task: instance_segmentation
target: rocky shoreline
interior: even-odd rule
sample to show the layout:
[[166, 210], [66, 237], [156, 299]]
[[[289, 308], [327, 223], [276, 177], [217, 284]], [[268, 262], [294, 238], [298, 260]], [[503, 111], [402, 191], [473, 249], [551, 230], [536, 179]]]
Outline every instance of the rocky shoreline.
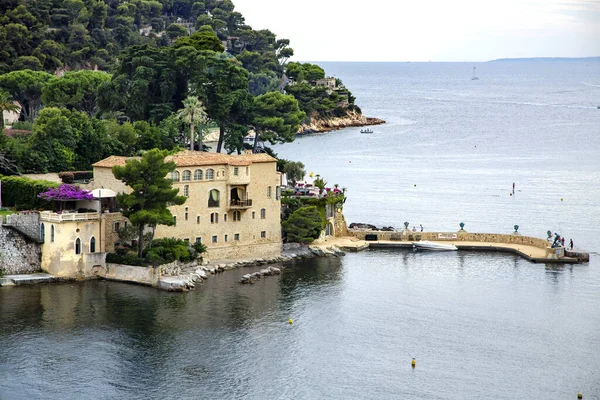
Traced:
[[161, 266], [161, 277], [158, 288], [169, 291], [182, 292], [194, 289], [211, 275], [215, 275], [230, 270], [246, 267], [256, 267], [281, 263], [278, 267], [271, 266], [252, 273], [246, 274], [240, 279], [240, 283], [253, 283], [265, 276], [279, 275], [282, 269], [286, 268], [285, 263], [298, 259], [318, 257], [334, 257], [345, 256], [344, 252], [334, 246], [323, 248], [316, 246], [304, 246], [293, 243], [284, 245], [284, 249], [281, 255], [275, 257], [223, 262], [210, 262], [202, 264], [197, 261], [186, 263], [175, 262]]
[[298, 134], [305, 134], [327, 132], [341, 129], [349, 127], [356, 127], [376, 125], [385, 124], [384, 120], [377, 118], [373, 118], [367, 117], [355, 111], [351, 111], [344, 117], [320, 119], [311, 118], [309, 123], [300, 125]]

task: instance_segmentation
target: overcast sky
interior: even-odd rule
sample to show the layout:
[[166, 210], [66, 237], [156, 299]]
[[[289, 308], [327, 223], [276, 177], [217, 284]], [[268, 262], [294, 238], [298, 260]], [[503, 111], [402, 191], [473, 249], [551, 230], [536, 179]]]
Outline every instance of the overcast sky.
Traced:
[[531, 57], [575, 57], [600, 56], [600, 0], [339, 0], [233, 0], [237, 10], [245, 16], [246, 22], [255, 29], [269, 29], [280, 38], [290, 38], [296, 61], [485, 61], [498, 58]]

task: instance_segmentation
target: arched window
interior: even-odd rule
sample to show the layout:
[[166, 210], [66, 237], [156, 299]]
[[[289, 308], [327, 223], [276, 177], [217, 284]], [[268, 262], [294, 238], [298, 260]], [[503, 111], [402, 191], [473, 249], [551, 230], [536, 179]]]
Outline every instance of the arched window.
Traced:
[[214, 179], [214, 170], [212, 169], [207, 169], [206, 172], [205, 179], [210, 180]]
[[183, 195], [187, 197], [189, 196], [189, 185], [184, 185], [183, 191]]
[[95, 253], [96, 251], [96, 241], [95, 237], [92, 236], [90, 240], [90, 253]]
[[41, 223], [40, 226], [40, 241], [43, 242], [45, 241], [45, 227], [43, 223]]
[[211, 213], [211, 218], [210, 216], [211, 222], [211, 224], [214, 224], [220, 222], [218, 221], [219, 217], [219, 214], [217, 213]]
[[182, 181], [190, 181], [191, 179], [191, 171], [187, 170], [184, 170], [182, 173]]
[[171, 180], [174, 181], [179, 181], [179, 172], [177, 171], [172, 171], [171, 174]]
[[261, 219], [265, 219], [266, 217], [266, 209], [264, 208], [262, 208], [260, 212], [261, 218]]
[[77, 238], [75, 242], [75, 254], [79, 255], [80, 253], [81, 255], [81, 242], [80, 238]]
[[50, 240], [52, 244], [54, 241], [55, 230], [54, 225], [51, 225], [51, 235]]
[[218, 190], [214, 189], [209, 192], [208, 207], [219, 207], [220, 203], [219, 198], [220, 200], [220, 194]]
[[196, 169], [194, 173], [194, 180], [202, 180], [203, 178], [203, 171], [199, 169]]

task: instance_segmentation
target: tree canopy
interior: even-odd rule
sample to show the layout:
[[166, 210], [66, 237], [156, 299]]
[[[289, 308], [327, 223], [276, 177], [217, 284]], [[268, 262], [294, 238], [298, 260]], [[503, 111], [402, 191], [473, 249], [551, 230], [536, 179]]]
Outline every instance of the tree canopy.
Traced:
[[143, 237], [145, 226], [154, 227], [158, 225], [174, 225], [175, 221], [168, 207], [172, 205], [181, 205], [186, 201], [186, 197], [178, 195], [179, 189], [172, 189], [172, 182], [166, 175], [176, 167], [175, 163], [163, 161], [169, 152], [154, 149], [147, 152], [139, 159], [131, 159], [127, 161], [125, 166], [114, 166], [112, 170], [115, 177], [123, 182], [132, 189], [132, 193], [119, 193], [116, 199], [123, 209], [122, 213], [138, 228], [138, 257], [142, 258], [143, 250]]

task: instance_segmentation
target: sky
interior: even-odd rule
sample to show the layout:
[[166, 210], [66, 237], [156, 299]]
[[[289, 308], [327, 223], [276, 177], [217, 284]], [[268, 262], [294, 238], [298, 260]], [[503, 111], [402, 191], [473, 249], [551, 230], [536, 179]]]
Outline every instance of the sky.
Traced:
[[600, 56], [600, 0], [342, 0], [233, 0], [237, 10], [243, 14], [247, 24], [256, 29], [269, 29], [280, 38], [289, 38], [296, 55], [291, 60], [306, 61], [485, 61], [501, 58], [544, 57], [579, 57]]

